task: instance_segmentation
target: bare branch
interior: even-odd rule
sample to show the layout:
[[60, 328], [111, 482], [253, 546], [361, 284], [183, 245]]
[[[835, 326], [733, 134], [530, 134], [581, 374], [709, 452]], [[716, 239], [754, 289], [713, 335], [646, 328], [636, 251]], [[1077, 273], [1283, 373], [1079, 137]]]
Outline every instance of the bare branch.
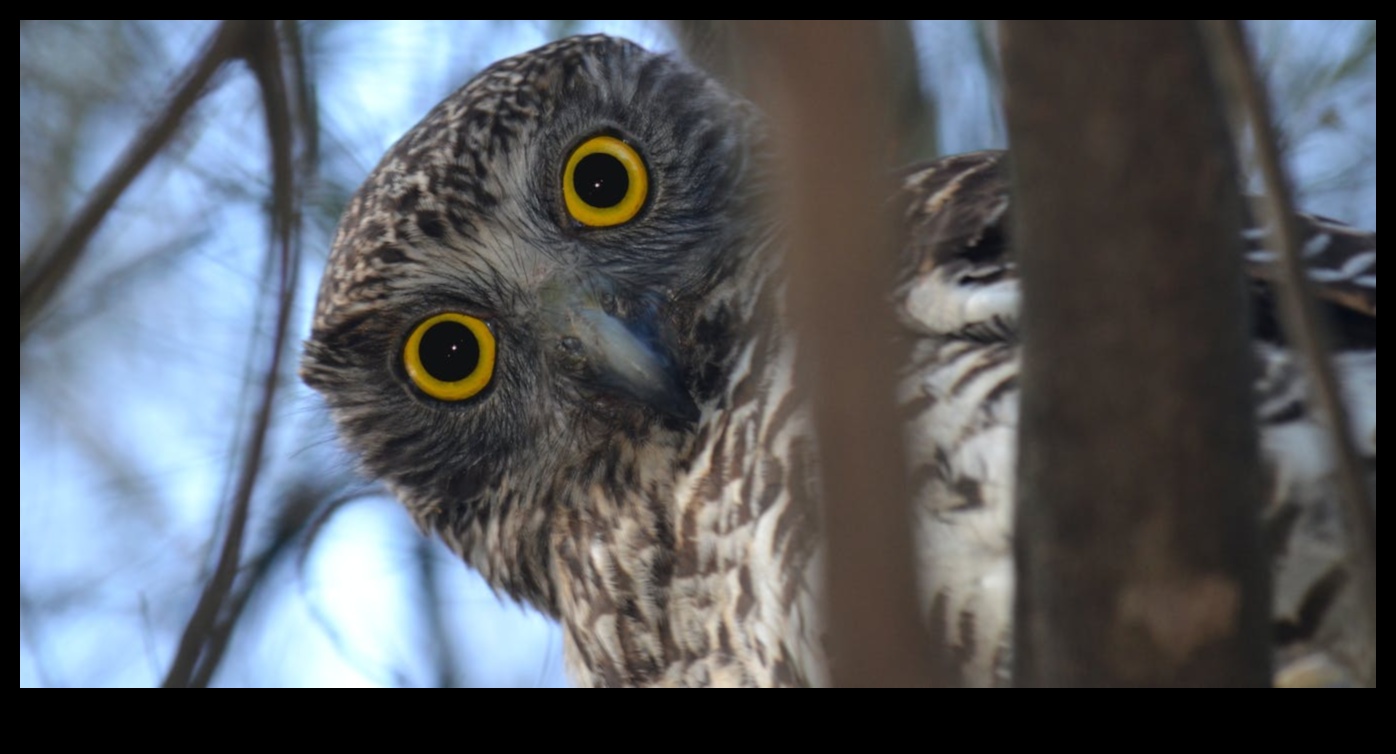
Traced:
[[83, 206], [61, 231], [47, 243], [42, 244], [21, 263], [20, 277], [21, 281], [20, 335], [22, 344], [37, 318], [81, 258], [92, 235], [114, 205], [135, 179], [178, 131], [188, 113], [201, 97], [214, 74], [229, 60], [241, 55], [250, 26], [244, 21], [224, 21], [214, 35], [201, 56], [192, 63], [183, 76], [183, 81], [167, 104], [136, 138], [118, 162], [96, 186]]
[[181, 637], [179, 649], [163, 684], [167, 687], [182, 687], [210, 680], [233, 624], [231, 615], [219, 620], [237, 571], [252, 496], [261, 470], [264, 447], [281, 373], [298, 268], [295, 235], [299, 214], [293, 163], [291, 108], [282, 72], [283, 63], [274, 24], [267, 22], [250, 26], [244, 53], [261, 89], [272, 155], [274, 241], [271, 248], [278, 258], [279, 280], [275, 325], [261, 391], [260, 401], [246, 446], [219, 560]]
[[274, 521], [271, 533], [258, 553], [249, 558], [236, 588], [228, 598], [220, 619], [209, 632], [202, 656], [189, 685], [196, 688], [207, 687], [219, 665], [234, 631], [253, 598], [261, 588], [269, 583], [269, 578], [284, 555], [299, 553], [300, 548], [292, 546], [304, 540], [320, 510], [333, 502], [338, 490], [327, 486], [320, 479], [306, 479], [286, 486], [286, 492], [276, 501], [278, 513]]

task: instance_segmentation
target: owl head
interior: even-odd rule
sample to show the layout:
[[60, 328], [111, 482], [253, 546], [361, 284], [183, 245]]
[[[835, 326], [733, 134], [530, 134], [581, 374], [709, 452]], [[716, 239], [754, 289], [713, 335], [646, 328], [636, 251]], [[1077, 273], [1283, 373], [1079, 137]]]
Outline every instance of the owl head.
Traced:
[[569, 38], [492, 65], [440, 104], [392, 148], [352, 199], [336, 235], [302, 362], [303, 380], [324, 395], [342, 435], [369, 475], [383, 479], [425, 527], [435, 529], [498, 588], [556, 612], [550, 560], [560, 538], [559, 513], [597, 526], [627, 516], [626, 505], [657, 504], [686, 462], [703, 412], [721, 395], [726, 369], [772, 233], [762, 218], [760, 123], [751, 107], [687, 64], [611, 37]]

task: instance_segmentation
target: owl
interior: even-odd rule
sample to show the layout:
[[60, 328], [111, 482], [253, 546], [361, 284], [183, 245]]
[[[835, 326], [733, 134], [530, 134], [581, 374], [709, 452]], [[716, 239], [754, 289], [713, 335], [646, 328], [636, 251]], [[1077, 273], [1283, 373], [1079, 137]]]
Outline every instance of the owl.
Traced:
[[[579, 684], [600, 686], [817, 685], [828, 681], [819, 615], [818, 459], [807, 406], [794, 379], [795, 341], [785, 313], [782, 227], [768, 210], [774, 169], [764, 119], [752, 106], [682, 60], [601, 35], [565, 39], [492, 65], [440, 104], [393, 146], [350, 202], [334, 240], [300, 372], [324, 396], [341, 435], [366, 474], [383, 481], [425, 531], [433, 532], [501, 593], [531, 605], [562, 623], [568, 671]], [[1012, 596], [1012, 486], [1017, 372], [1017, 282], [1006, 236], [1007, 184], [1000, 153], [977, 153], [909, 169], [895, 198], [908, 232], [902, 277], [888, 293], [916, 346], [900, 389], [917, 488], [915, 518], [925, 572], [923, 607], [968, 685], [1005, 683]], [[1343, 559], [1323, 464], [1303, 455], [1322, 431], [1302, 408], [1302, 381], [1286, 344], [1273, 333], [1257, 335], [1259, 413], [1274, 484], [1272, 521], [1288, 521], [1283, 543], [1316, 552], [1277, 560], [1278, 583], [1297, 597], [1276, 602], [1276, 622], [1292, 621], [1296, 658], [1333, 649], [1337, 664], [1359, 657], [1327, 615], [1351, 597], [1340, 584], [1320, 586]], [[1312, 218], [1308, 250], [1334, 304], [1371, 332], [1342, 354], [1343, 375], [1375, 456], [1375, 236]]]

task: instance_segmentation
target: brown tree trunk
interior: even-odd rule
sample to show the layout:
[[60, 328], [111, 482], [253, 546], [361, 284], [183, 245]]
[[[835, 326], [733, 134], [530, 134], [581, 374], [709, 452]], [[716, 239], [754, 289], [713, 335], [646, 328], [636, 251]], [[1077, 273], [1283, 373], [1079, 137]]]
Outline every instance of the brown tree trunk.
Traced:
[[1268, 591], [1258, 526], [1260, 478], [1251, 392], [1251, 353], [1246, 332], [1239, 240], [1241, 214], [1234, 161], [1195, 25], [1185, 22], [1008, 22], [1001, 29], [1008, 125], [1014, 151], [1015, 235], [1023, 282], [1023, 353], [1018, 496], [1015, 674], [1021, 685], [1268, 685]]

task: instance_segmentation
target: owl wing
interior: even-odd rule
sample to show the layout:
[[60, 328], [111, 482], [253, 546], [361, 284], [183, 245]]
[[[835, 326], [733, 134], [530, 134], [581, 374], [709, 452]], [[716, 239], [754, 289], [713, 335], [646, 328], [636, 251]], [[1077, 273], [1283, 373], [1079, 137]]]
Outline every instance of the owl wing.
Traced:
[[[946, 648], [969, 685], [997, 685], [1009, 680], [1013, 581], [1013, 497], [1018, 407], [1018, 278], [1008, 234], [1010, 201], [1005, 152], [982, 152], [950, 157], [906, 170], [900, 182], [905, 234], [894, 304], [900, 321], [915, 334], [910, 364], [899, 390], [912, 462], [924, 607], [936, 640]], [[1260, 369], [1256, 384], [1257, 414], [1268, 487], [1264, 523], [1274, 575], [1273, 621], [1279, 685], [1354, 683], [1375, 667], [1375, 638], [1361, 636], [1355, 582], [1350, 573], [1325, 431], [1307, 407], [1304, 377], [1276, 321], [1274, 254], [1260, 246], [1261, 231], [1247, 231], [1245, 268], [1250, 285], [1255, 349]], [[1324, 218], [1302, 215], [1303, 258], [1339, 336], [1335, 360], [1353, 421], [1357, 444], [1375, 479], [1375, 235]]]

